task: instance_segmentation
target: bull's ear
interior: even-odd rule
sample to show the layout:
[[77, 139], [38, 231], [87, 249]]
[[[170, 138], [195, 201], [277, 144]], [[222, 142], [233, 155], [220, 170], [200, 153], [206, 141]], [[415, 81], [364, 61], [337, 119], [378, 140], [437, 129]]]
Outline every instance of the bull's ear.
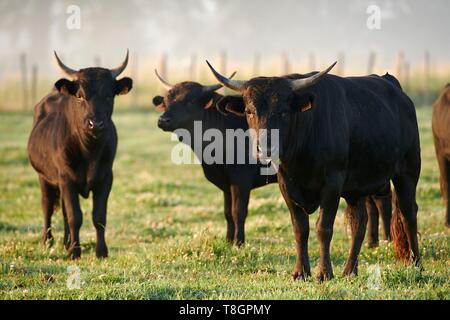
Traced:
[[152, 101], [155, 107], [155, 110], [158, 112], [163, 112], [165, 109], [164, 102], [164, 98], [161, 96], [155, 96]]
[[225, 115], [232, 113], [242, 117], [245, 117], [245, 105], [242, 96], [236, 96], [238, 95], [234, 96], [225, 96], [219, 100], [216, 104], [216, 109], [221, 113]]
[[294, 111], [298, 111], [305, 112], [310, 110], [315, 106], [314, 101], [315, 103], [315, 97], [313, 94], [309, 93], [306, 93], [302, 94], [295, 94], [293, 101], [291, 106]]
[[214, 106], [214, 98], [212, 98], [208, 100], [204, 106], [204, 109], [208, 109]]
[[64, 78], [58, 80], [55, 84], [56, 89], [60, 92], [67, 95], [75, 95], [76, 91], [77, 93], [78, 86], [75, 82]]
[[128, 77], [124, 77], [124, 78], [115, 81], [114, 89], [114, 93], [117, 95], [124, 95], [131, 91], [133, 85], [133, 81], [132, 79]]

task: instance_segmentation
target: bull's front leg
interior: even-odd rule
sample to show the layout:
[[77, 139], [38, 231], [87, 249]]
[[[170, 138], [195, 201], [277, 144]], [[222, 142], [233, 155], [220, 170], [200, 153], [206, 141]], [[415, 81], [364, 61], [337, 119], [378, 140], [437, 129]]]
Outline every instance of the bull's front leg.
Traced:
[[344, 180], [341, 175], [334, 175], [333, 177], [329, 177], [321, 192], [320, 214], [316, 224], [316, 230], [320, 245], [320, 257], [319, 272], [317, 276], [318, 281], [321, 282], [325, 280], [329, 280], [333, 278], [333, 273], [330, 252], [330, 244], [332, 239], [334, 222], [339, 203], [342, 186]]
[[376, 205], [378, 210], [381, 214], [382, 221], [384, 233], [384, 240], [391, 241], [390, 227], [392, 215], [392, 198], [390, 190], [389, 191], [388, 195], [384, 196], [374, 196], [374, 201]]
[[224, 191], [224, 213], [226, 220], [227, 224], [227, 228], [226, 239], [228, 243], [233, 243], [234, 239], [235, 231], [235, 227], [233, 218], [232, 213], [232, 200], [231, 191]]
[[81, 250], [79, 236], [79, 231], [81, 227], [82, 223], [82, 213], [79, 202], [79, 197], [78, 192], [76, 186], [70, 178], [66, 177], [60, 177], [61, 184], [60, 189], [66, 213], [70, 236], [70, 244], [68, 247], [68, 254], [71, 259], [78, 259], [81, 255]]
[[232, 205], [232, 214], [234, 222], [235, 228], [235, 233], [234, 238], [236, 245], [240, 246], [245, 243], [245, 223], [248, 211], [248, 205], [250, 193], [250, 188], [245, 186], [231, 185]]
[[292, 222], [296, 245], [296, 263], [294, 268], [292, 274], [294, 280], [301, 279], [305, 279], [311, 275], [310, 264], [309, 259], [308, 248], [309, 230], [310, 232], [309, 223], [309, 215], [303, 211], [300, 207], [296, 205], [292, 198], [292, 192], [298, 194], [298, 190], [293, 191], [293, 186], [288, 186], [281, 170], [280, 169], [277, 176], [280, 190], [291, 214], [291, 220]]
[[361, 198], [355, 202], [357, 203], [349, 204], [347, 213], [348, 213], [350, 222], [352, 237], [352, 242], [350, 251], [349, 256], [344, 269], [344, 275], [357, 275], [358, 257], [363, 241], [364, 241], [365, 231], [367, 224], [367, 216], [365, 202], [364, 198]]
[[113, 178], [112, 171], [109, 171], [106, 175], [101, 181], [97, 181], [94, 183], [93, 194], [93, 223], [96, 230], [96, 256], [99, 258], [104, 258], [108, 256], [108, 250], [105, 239], [106, 218], [107, 212], [107, 204], [109, 195], [112, 185]]
[[[369, 220], [368, 221], [367, 228], [368, 240], [367, 245], [369, 248], [373, 248], [378, 247], [379, 243], [379, 231], [378, 233], [379, 225], [379, 211], [376, 205], [374, 200], [371, 196], [367, 196], [365, 199], [366, 210], [368, 215]], [[347, 208], [348, 212], [350, 213], [352, 208]]]

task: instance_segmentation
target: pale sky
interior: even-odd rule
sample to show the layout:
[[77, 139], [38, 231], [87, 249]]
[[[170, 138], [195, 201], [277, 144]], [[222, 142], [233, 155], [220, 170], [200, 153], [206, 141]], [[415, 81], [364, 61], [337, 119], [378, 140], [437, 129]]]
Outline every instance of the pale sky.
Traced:
[[[205, 58], [214, 59], [223, 49], [234, 64], [250, 64], [256, 52], [262, 55], [262, 64], [286, 52], [291, 59], [306, 59], [311, 52], [316, 53], [319, 65], [327, 64], [341, 52], [345, 54], [345, 64], [358, 67], [366, 64], [369, 51], [374, 49], [378, 54], [377, 65], [390, 65], [400, 49], [404, 50], [407, 59], [412, 65], [422, 63], [425, 50], [429, 50], [434, 63], [450, 63], [450, 43], [448, 33], [450, 29], [450, 2], [446, 0], [342, 0], [336, 1], [320, 0], [316, 1], [284, 0], [271, 1], [259, 0], [197, 0], [152, 0], [104, 1], [72, 0], [59, 1], [49, 0], [0, 0], [0, 75], [17, 70], [20, 52], [26, 52], [31, 63], [38, 63], [42, 71], [54, 72], [52, 51], [56, 49], [65, 59], [66, 63], [74, 67], [85, 67], [92, 64], [96, 55], [102, 63], [111, 67], [122, 61], [126, 48], [142, 60], [154, 58], [166, 53], [175, 60], [170, 63], [187, 61], [192, 54], [196, 54], [201, 64]], [[381, 30], [368, 30], [366, 23], [370, 15], [365, 12], [371, 3], [381, 8]], [[77, 5], [80, 9], [81, 29], [69, 30], [66, 24], [70, 15], [65, 12], [70, 4]]]

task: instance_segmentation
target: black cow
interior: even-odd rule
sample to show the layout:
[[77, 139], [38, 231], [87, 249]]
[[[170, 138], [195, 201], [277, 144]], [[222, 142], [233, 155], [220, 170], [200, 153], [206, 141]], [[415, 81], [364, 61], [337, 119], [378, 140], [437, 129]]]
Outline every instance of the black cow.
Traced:
[[[333, 277], [330, 255], [330, 245], [335, 217], [340, 197], [348, 202], [352, 234], [352, 246], [344, 270], [344, 275], [357, 274], [357, 259], [364, 237], [367, 218], [363, 197], [370, 195], [386, 196], [390, 191], [390, 180], [392, 180], [396, 193], [392, 230], [392, 235], [397, 258], [411, 260], [419, 266], [420, 256], [417, 235], [417, 217], [416, 190], [421, 164], [419, 134], [414, 104], [402, 90], [397, 80], [391, 76], [341, 77], [327, 74], [335, 64], [324, 71], [303, 75], [295, 74], [282, 77], [260, 77], [245, 81], [231, 80], [219, 74], [210, 66], [211, 70], [219, 81], [227, 87], [242, 94], [244, 103], [234, 105], [223, 100], [227, 110], [246, 118], [250, 128], [271, 130], [278, 129], [280, 138], [279, 145], [280, 162], [278, 177], [280, 188], [291, 213], [297, 247], [297, 259], [293, 278], [301, 278], [311, 275], [308, 252], [309, 221], [307, 213], [311, 215], [320, 205], [320, 215], [316, 225], [320, 246], [320, 265], [318, 277], [320, 281]], [[270, 133], [265, 137], [258, 134], [257, 143], [262, 157], [270, 159], [270, 155], [276, 145], [270, 141]], [[259, 143], [263, 137], [268, 141], [267, 148]]]
[[62, 210], [64, 218], [64, 243], [71, 259], [79, 258], [81, 254], [79, 232], [82, 222], [82, 214], [79, 202], [79, 194], [87, 198], [91, 190], [93, 194], [93, 221], [97, 234], [96, 257], [107, 257], [108, 252], [104, 236], [106, 221], [107, 202], [113, 179], [112, 166], [117, 146], [117, 136], [115, 127], [111, 119], [115, 95], [128, 93], [132, 87], [132, 79], [126, 77], [119, 80], [115, 79], [125, 68], [128, 62], [128, 51], [124, 62], [116, 69], [88, 68], [77, 71], [69, 68], [61, 62], [55, 51], [55, 56], [60, 67], [72, 80], [61, 79], [56, 82], [54, 90], [36, 105], [33, 128], [28, 143], [28, 152], [30, 163], [38, 173], [41, 190], [41, 202], [44, 218], [43, 243], [50, 245], [54, 242], [51, 227], [51, 217], [61, 198]]
[[[245, 119], [236, 116], [226, 117], [219, 113], [214, 106], [223, 96], [215, 92], [223, 85], [204, 86], [195, 82], [182, 82], [175, 85], [171, 85], [161, 78], [155, 70], [156, 75], [168, 92], [165, 97], [155, 95], [153, 102], [158, 112], [163, 112], [158, 121], [158, 125], [162, 130], [171, 132], [181, 128], [188, 131], [191, 137], [190, 142], [185, 141], [192, 149], [200, 160], [206, 147], [209, 143], [202, 140], [201, 149], [195, 151], [194, 144], [194, 139], [201, 139], [194, 130], [194, 121], [201, 121], [202, 127], [201, 136], [209, 129], [218, 129], [225, 138], [227, 129], [241, 129], [245, 131], [248, 127]], [[264, 168], [264, 164], [250, 164], [247, 158], [245, 164], [239, 164], [233, 160], [234, 164], [227, 163], [223, 157], [221, 163], [211, 163], [201, 162], [205, 177], [217, 187], [223, 191], [224, 199], [224, 212], [227, 223], [227, 231], [226, 238], [228, 242], [240, 245], [245, 242], [245, 222], [247, 215], [249, 198], [251, 190], [276, 181], [276, 175], [261, 175], [260, 170]], [[222, 146], [223, 156], [226, 157], [227, 147], [224, 137]], [[234, 155], [237, 155], [237, 144], [235, 144]], [[249, 150], [247, 145], [244, 151], [247, 155]], [[241, 96], [232, 99], [242, 100]]]

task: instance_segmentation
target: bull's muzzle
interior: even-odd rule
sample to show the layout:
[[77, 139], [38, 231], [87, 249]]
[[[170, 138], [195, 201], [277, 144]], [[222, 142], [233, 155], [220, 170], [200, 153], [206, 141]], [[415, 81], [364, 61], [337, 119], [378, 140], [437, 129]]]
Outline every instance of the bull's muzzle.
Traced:
[[166, 131], [172, 130], [171, 129], [171, 122], [170, 118], [162, 116], [158, 118], [158, 127], [163, 130]]

